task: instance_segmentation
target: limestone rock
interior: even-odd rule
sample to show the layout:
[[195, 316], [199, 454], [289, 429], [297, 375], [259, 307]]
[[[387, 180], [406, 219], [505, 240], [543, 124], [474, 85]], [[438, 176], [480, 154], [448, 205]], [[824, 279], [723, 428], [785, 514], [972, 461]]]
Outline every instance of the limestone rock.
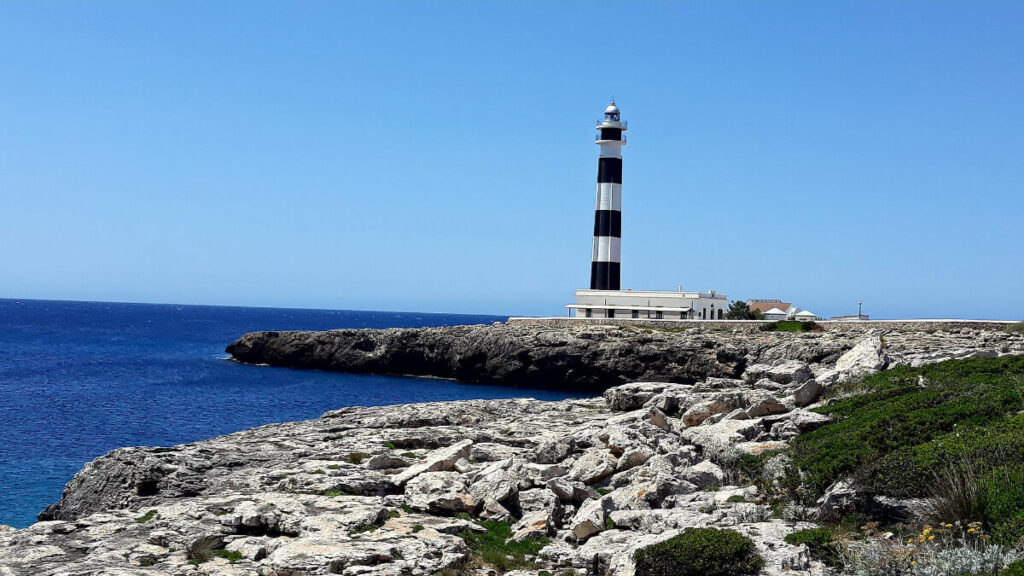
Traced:
[[793, 391], [794, 403], [797, 407], [804, 407], [816, 402], [823, 392], [823, 387], [813, 378], [805, 381]]
[[424, 460], [411, 466], [393, 477], [395, 483], [401, 485], [421, 474], [428, 472], [449, 471], [453, 469], [456, 462], [461, 458], [465, 458], [469, 456], [472, 444], [472, 440], [464, 440], [450, 446], [438, 449], [428, 454]]
[[405, 502], [413, 509], [435, 513], [447, 513], [468, 512], [473, 511], [478, 501], [468, 493], [468, 486], [463, 476], [455, 472], [424, 472], [408, 482], [405, 488]]
[[850, 350], [841, 356], [836, 363], [834, 369], [847, 379], [858, 378], [872, 374], [885, 368], [889, 364], [889, 359], [883, 347], [880, 339], [868, 337], [860, 341]]
[[705, 460], [682, 471], [682, 475], [685, 480], [701, 488], [720, 486], [724, 478], [724, 472], [720, 467], [709, 460]]

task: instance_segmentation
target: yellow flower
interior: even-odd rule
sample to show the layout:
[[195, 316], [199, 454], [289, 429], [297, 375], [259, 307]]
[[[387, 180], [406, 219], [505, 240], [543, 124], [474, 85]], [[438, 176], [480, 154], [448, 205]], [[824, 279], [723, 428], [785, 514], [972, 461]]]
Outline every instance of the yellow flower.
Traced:
[[968, 533], [976, 533], [977, 531], [974, 527], [968, 529]]
[[935, 536], [933, 535], [929, 536], [928, 539], [929, 541], [934, 540]]

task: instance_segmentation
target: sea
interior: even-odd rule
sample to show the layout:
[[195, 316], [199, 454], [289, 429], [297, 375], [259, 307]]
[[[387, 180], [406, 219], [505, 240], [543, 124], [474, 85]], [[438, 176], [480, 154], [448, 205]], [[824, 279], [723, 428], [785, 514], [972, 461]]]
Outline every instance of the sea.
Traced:
[[314, 418], [338, 407], [468, 399], [527, 397], [555, 400], [581, 395], [567, 391], [470, 384], [446, 380], [353, 374], [245, 365], [230, 361], [224, 347], [246, 332], [262, 330], [308, 330], [436, 326], [490, 323], [507, 319], [501, 316], [144, 304], [0, 299], [0, 523], [20, 528], [30, 525], [46, 506], [58, 500], [65, 485], [85, 463], [113, 449], [126, 446], [165, 446], [205, 439], [266, 424]]

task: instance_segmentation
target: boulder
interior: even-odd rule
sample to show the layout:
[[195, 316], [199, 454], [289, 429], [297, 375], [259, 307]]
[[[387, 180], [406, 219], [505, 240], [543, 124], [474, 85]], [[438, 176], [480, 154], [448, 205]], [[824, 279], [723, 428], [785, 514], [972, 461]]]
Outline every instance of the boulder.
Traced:
[[567, 478], [561, 477], [548, 481], [547, 486], [559, 499], [561, 502], [578, 505], [589, 498], [597, 497], [598, 493], [581, 482], [575, 481], [571, 481]]
[[453, 470], [456, 462], [461, 458], [469, 457], [473, 442], [467, 439], [447, 447], [441, 448], [428, 453], [424, 459], [392, 477], [396, 485], [403, 485], [422, 473]]
[[823, 387], [813, 378], [805, 381], [793, 391], [794, 403], [797, 407], [804, 407], [816, 402], [823, 392]]
[[369, 469], [374, 470], [402, 468], [408, 467], [411, 463], [404, 458], [389, 453], [379, 454], [370, 457], [365, 466]]
[[744, 394], [744, 399], [746, 406], [745, 413], [752, 418], [756, 418], [769, 415], [785, 413], [789, 411], [782, 403], [769, 392], [762, 390], [752, 390]]
[[577, 542], [582, 542], [594, 535], [606, 529], [607, 514], [615, 508], [611, 498], [606, 496], [599, 499], [592, 499], [584, 502], [569, 523], [569, 528], [573, 539]]
[[835, 370], [843, 375], [841, 379], [854, 379], [864, 377], [884, 369], [889, 364], [889, 358], [886, 353], [879, 338], [875, 337], [870, 337], [862, 340], [837, 360]]
[[710, 460], [705, 460], [687, 468], [681, 474], [683, 479], [701, 488], [720, 486], [724, 478], [724, 471]]
[[424, 472], [408, 482], [405, 488], [405, 503], [413, 509], [432, 513], [449, 514], [460, 512], [472, 512], [479, 501], [469, 494], [466, 482], [463, 476], [455, 472]]
[[600, 481], [614, 473], [617, 465], [617, 460], [609, 451], [596, 448], [592, 448], [585, 451], [573, 464], [570, 468], [568, 476], [571, 480], [576, 480], [589, 485]]
[[664, 390], [670, 384], [657, 382], [636, 382], [610, 388], [604, 392], [604, 397], [609, 408], [614, 411], [632, 411], [642, 407], [656, 395]]
[[711, 416], [715, 414], [727, 413], [735, 409], [746, 407], [742, 394], [733, 392], [731, 393], [721, 393], [717, 394], [711, 398], [697, 403], [692, 406], [683, 413], [682, 420], [687, 427], [698, 426]]

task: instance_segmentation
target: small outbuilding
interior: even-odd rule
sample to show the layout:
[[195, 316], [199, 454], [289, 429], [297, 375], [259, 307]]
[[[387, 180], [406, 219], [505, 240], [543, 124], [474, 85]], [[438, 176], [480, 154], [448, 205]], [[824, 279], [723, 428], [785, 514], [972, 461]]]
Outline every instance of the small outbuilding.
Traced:
[[764, 316], [765, 320], [774, 321], [778, 321], [787, 320], [788, 316], [787, 312], [782, 310], [778, 308], [772, 308], [764, 312]]
[[813, 321], [817, 319], [817, 315], [812, 312], [807, 310], [801, 310], [794, 315], [794, 319], [800, 321], [804, 322], [809, 321]]

